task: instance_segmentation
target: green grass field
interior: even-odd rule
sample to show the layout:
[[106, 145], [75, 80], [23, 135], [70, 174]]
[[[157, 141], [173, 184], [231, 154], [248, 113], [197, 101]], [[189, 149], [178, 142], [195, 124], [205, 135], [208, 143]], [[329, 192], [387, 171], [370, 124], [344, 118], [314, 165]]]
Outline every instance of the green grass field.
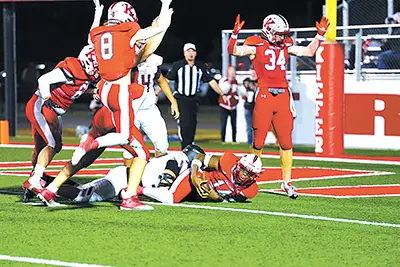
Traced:
[[[119, 211], [117, 203], [97, 203], [85, 206], [70, 205], [56, 208], [26, 205], [20, 202], [22, 191], [19, 187], [27, 177], [15, 176], [0, 176], [0, 258], [4, 255], [52, 260], [64, 262], [116, 266], [400, 266], [400, 197], [351, 198], [347, 199], [301, 196], [296, 201], [277, 194], [260, 193], [248, 203], [185, 203], [181, 206], [154, 205], [155, 210], [150, 212]], [[347, 185], [400, 184], [400, 165], [390, 165], [324, 162], [320, 161], [294, 160], [294, 166], [335, 168], [395, 172], [388, 175], [305, 181], [298, 181], [294, 183], [297, 188]], [[0, 148], [0, 161], [30, 161], [31, 149], [22, 148]], [[245, 145], [224, 145], [204, 142], [202, 146], [208, 149], [247, 149]], [[349, 150], [348, 154], [393, 155], [399, 156], [399, 151], [369, 151]], [[37, 264], [4, 260], [0, 260], [0, 264], [6, 266], [37, 266]], [[279, 166], [279, 159], [263, 159], [263, 166]], [[69, 159], [73, 153], [70, 149], [57, 155], [56, 159]], [[259, 185], [262, 189], [279, 188], [279, 183]], [[102, 157], [120, 157], [120, 152], [105, 152]], [[311, 149], [299, 147], [296, 151], [307, 152]], [[278, 151], [274, 145], [265, 150]], [[12, 141], [29, 141], [22, 137]], [[76, 178], [80, 183], [88, 179]], [[387, 225], [374, 225], [373, 221]], [[173, 143], [171, 147], [179, 146]]]

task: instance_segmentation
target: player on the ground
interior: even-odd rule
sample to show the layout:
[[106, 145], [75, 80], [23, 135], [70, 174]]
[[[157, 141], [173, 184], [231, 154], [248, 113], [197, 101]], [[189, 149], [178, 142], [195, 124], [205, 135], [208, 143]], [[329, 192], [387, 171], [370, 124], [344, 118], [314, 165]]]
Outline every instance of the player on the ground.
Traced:
[[232, 35], [228, 44], [228, 50], [229, 54], [237, 56], [248, 56], [252, 62], [258, 78], [258, 89], [255, 101], [255, 106], [253, 116], [253, 124], [254, 140], [250, 151], [260, 157], [271, 122], [275, 130], [280, 146], [280, 152], [283, 180], [281, 187], [287, 193], [290, 198], [296, 199], [298, 196], [291, 182], [292, 159], [293, 155], [292, 144], [293, 116], [295, 112], [292, 98], [286, 78], [286, 65], [288, 62], [288, 54], [299, 56], [305, 56], [309, 57], [314, 56], [329, 26], [329, 21], [323, 16], [320, 22], [316, 22], [317, 34], [308, 46], [295, 46], [292, 39], [288, 35], [290, 32], [288, 21], [282, 16], [273, 14], [266, 17], [263, 22], [262, 31], [261, 36], [249, 36], [241, 47], [236, 44], [238, 35], [245, 22], [240, 22], [240, 15], [237, 16]]
[[254, 154], [247, 154], [239, 158], [230, 152], [226, 152], [221, 156], [217, 156], [199, 153], [191, 163], [191, 171], [190, 178], [191, 182], [195, 187], [199, 196], [205, 199], [216, 201], [226, 201], [231, 202], [235, 201], [242, 202], [257, 195], [258, 191], [258, 187], [256, 180], [260, 175], [262, 168], [262, 163], [260, 158]]
[[[195, 145], [189, 145], [182, 151], [174, 151], [160, 157], [151, 159], [145, 168], [142, 181], [137, 194], [142, 194], [164, 203], [170, 204], [180, 202], [183, 198], [187, 196], [189, 187], [182, 188], [188, 184], [180, 183], [178, 176], [183, 175], [181, 180], [187, 176], [191, 162], [198, 153], [205, 153], [201, 148]], [[128, 168], [125, 166], [120, 166], [112, 169], [104, 178], [97, 179], [82, 186], [70, 179], [68, 184], [64, 184], [59, 188], [58, 195], [64, 197], [68, 198], [76, 202], [91, 202], [111, 200], [119, 196], [121, 191], [127, 187], [128, 177]], [[75, 174], [78, 171], [75, 166], [70, 164], [63, 168], [63, 172], [67, 169]], [[87, 159], [90, 154], [98, 150], [92, 150], [82, 158], [82, 163]], [[45, 177], [42, 182], [49, 184], [53, 181], [50, 177]], [[56, 201], [46, 203], [50, 206], [55, 206], [59, 205]]]
[[62, 148], [62, 128], [60, 116], [66, 112], [72, 103], [88, 90], [90, 87], [95, 88], [94, 83], [98, 81], [99, 76], [93, 48], [89, 45], [84, 47], [80, 53], [78, 58], [68, 57], [62, 61], [51, 71], [41, 76], [38, 80], [38, 89], [26, 105], [26, 115], [32, 126], [32, 133], [35, 145], [34, 151], [32, 157], [32, 162], [34, 169], [30, 178], [23, 183], [23, 188], [31, 190], [37, 193], [41, 190], [40, 180], [46, 168], [54, 157]]
[[80, 149], [75, 150], [72, 160], [72, 164], [77, 164], [82, 157], [90, 150], [102, 147], [130, 144], [134, 150], [135, 156], [130, 167], [128, 186], [119, 209], [130, 210], [152, 210], [153, 208], [140, 202], [137, 197], [137, 189], [145, 166], [149, 158], [150, 154], [143, 141], [143, 137], [134, 124], [134, 113], [132, 101], [142, 96], [144, 87], [136, 83], [131, 83], [131, 70], [153, 52], [161, 40], [153, 39], [153, 43], [147, 43], [148, 39], [165, 33], [170, 24], [172, 11], [169, 7], [171, 0], [162, 0], [162, 6], [158, 22], [145, 29], [141, 29], [138, 23], [136, 13], [132, 6], [125, 2], [117, 2], [111, 5], [108, 11], [108, 20], [106, 25], [93, 29], [90, 34], [94, 45], [99, 64], [99, 70], [102, 79], [98, 85], [99, 89], [99, 94], [104, 105], [112, 111], [116, 129], [116, 133], [111, 133], [93, 140], [89, 138]]

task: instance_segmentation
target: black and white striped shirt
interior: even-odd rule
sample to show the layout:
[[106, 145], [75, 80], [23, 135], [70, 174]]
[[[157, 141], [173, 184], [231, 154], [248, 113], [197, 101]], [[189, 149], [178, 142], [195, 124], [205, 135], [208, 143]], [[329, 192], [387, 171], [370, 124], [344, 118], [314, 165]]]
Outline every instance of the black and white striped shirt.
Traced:
[[207, 82], [207, 83], [214, 79], [212, 77], [208, 72], [204, 63], [196, 61], [194, 65], [190, 66], [185, 59], [178, 61], [174, 62], [170, 71], [165, 76], [168, 80], [172, 80], [176, 81], [176, 90], [174, 94], [176, 94], [188, 97], [195, 96], [200, 86], [200, 81]]

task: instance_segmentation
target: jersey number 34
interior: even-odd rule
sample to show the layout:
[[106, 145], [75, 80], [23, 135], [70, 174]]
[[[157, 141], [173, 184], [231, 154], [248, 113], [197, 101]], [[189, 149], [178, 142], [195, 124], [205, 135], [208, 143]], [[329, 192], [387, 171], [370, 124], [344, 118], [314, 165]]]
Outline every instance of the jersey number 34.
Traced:
[[276, 50], [268, 50], [270, 49], [266, 50], [265, 51], [264, 55], [269, 58], [269, 61], [266, 65], [265, 63], [265, 68], [270, 71], [272, 71], [274, 70], [279, 66], [281, 70], [285, 70], [286, 68], [286, 61], [285, 57], [284, 52], [283, 50], [279, 50], [279, 54], [277, 57], [276, 52]]

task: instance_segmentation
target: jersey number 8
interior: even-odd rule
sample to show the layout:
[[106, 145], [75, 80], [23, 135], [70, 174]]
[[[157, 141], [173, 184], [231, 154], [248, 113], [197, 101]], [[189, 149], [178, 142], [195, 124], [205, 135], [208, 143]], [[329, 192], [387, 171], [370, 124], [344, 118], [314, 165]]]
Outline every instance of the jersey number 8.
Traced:
[[103, 60], [109, 60], [113, 57], [112, 34], [108, 32], [106, 33], [105, 33], [101, 36], [100, 43], [101, 55]]

